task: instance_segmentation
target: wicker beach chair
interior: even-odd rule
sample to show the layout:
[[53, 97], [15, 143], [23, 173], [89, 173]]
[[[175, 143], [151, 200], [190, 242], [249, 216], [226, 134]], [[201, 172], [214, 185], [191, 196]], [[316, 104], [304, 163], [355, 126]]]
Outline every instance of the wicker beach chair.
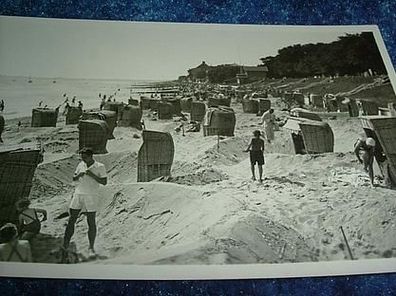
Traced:
[[143, 144], [140, 148], [138, 155], [138, 171], [137, 182], [148, 182], [162, 176], [169, 176], [173, 162], [174, 156], [174, 143], [172, 137], [169, 133], [154, 131], [144, 130], [142, 134], [143, 140]]
[[388, 117], [382, 116], [376, 115], [378, 116], [362, 116], [361, 119], [362, 125], [366, 135], [372, 138], [376, 141], [375, 157], [380, 168], [383, 174], [388, 180], [392, 186], [396, 186], [396, 117]]
[[58, 108], [54, 109], [44, 108], [34, 108], [32, 111], [32, 119], [31, 126], [34, 127], [56, 127], [59, 110]]
[[259, 104], [258, 100], [248, 99], [243, 99], [242, 101], [242, 105], [243, 111], [244, 113], [248, 113], [257, 114], [259, 111]]
[[164, 102], [160, 102], [158, 105], [158, 119], [172, 119], [173, 117], [173, 105], [170, 103]]
[[121, 115], [121, 119], [118, 123], [119, 126], [134, 127], [141, 129], [142, 109], [138, 106], [127, 105], [124, 108]]
[[293, 147], [296, 154], [314, 154], [330, 152], [334, 152], [334, 136], [333, 132], [331, 128], [327, 123], [319, 121], [304, 118], [290, 117], [287, 121], [284, 127], [292, 131], [292, 138], [294, 147]]
[[208, 107], [214, 107], [223, 106], [230, 107], [231, 103], [231, 99], [230, 97], [218, 98], [213, 98], [213, 97], [208, 99]]
[[0, 146], [0, 226], [7, 222], [15, 222], [17, 219], [17, 215], [15, 205], [18, 200], [29, 196], [32, 186], [32, 180], [37, 166], [42, 160], [42, 155], [40, 147], [36, 144], [31, 143], [27, 144], [10, 146]]
[[203, 132], [204, 136], [210, 136], [214, 135], [223, 136], [234, 136], [234, 132], [236, 121], [235, 113], [233, 109], [229, 107], [220, 107], [218, 108], [208, 108], [205, 115], [203, 126]]
[[193, 99], [191, 98], [183, 98], [180, 100], [181, 110], [181, 111], [186, 112], [191, 112], [191, 107]]
[[67, 110], [66, 117], [66, 125], [74, 124], [78, 124], [78, 123], [83, 112], [82, 113], [82, 108], [79, 107], [69, 106]]
[[206, 112], [206, 107], [205, 103], [201, 102], [192, 102], [191, 105], [190, 120], [193, 121], [202, 122], [205, 116]]
[[108, 129], [108, 139], [113, 139], [115, 138], [113, 134], [114, 130], [117, 125], [117, 115], [115, 111], [103, 110], [99, 111], [94, 111], [84, 112], [81, 117], [82, 120], [103, 120], [106, 122]]
[[108, 152], [106, 148], [108, 137], [108, 130], [109, 130], [108, 126], [104, 120], [97, 120], [80, 120], [78, 125], [79, 131], [79, 149], [86, 148], [91, 148], [95, 154], [104, 154]]

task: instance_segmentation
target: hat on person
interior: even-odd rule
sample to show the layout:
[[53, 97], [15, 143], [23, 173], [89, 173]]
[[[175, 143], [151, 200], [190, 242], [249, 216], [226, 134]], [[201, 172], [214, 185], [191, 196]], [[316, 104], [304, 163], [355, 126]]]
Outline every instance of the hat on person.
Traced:
[[79, 151], [81, 154], [93, 155], [93, 151], [92, 148], [87, 147], [85, 147], [83, 148]]
[[374, 139], [370, 137], [366, 139], [366, 145], [368, 146], [375, 147], [376, 143]]

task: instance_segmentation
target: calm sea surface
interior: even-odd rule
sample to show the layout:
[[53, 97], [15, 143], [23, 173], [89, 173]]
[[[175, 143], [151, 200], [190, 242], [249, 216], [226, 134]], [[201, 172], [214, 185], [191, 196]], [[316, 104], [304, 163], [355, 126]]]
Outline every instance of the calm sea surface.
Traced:
[[[133, 89], [132, 97], [138, 97], [137, 92], [146, 90], [141, 88], [142, 85], [146, 85], [155, 82], [153, 81], [112, 80], [65, 79], [30, 78], [22, 77], [12, 77], [0, 76], [0, 99], [5, 100], [5, 109], [3, 114], [6, 119], [10, 119], [22, 117], [31, 116], [32, 108], [38, 106], [39, 102], [43, 101], [42, 106], [46, 105], [49, 107], [56, 107], [62, 104], [67, 96], [71, 100], [75, 95], [77, 103], [81, 99], [85, 109], [94, 108], [98, 108], [100, 104], [99, 94], [113, 95], [117, 91], [115, 98], [119, 101], [128, 102], [131, 86]], [[63, 107], [61, 107], [60, 111], [63, 111]]]

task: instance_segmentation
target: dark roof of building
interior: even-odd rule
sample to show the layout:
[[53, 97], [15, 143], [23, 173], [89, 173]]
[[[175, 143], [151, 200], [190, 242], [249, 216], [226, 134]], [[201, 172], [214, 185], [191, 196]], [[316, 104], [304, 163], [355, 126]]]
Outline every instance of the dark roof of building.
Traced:
[[189, 70], [187, 71], [194, 70], [202, 68], [209, 68], [212, 66], [208, 65], [204, 60], [201, 64], [194, 68], [187, 69]]

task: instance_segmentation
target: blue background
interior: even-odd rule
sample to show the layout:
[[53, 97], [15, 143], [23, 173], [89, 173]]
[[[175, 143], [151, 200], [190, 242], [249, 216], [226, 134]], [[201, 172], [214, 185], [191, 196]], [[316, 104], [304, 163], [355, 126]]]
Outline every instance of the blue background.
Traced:
[[[171, 0], [167, 1], [155, 0], [145, 1], [106, 0], [90, 1], [66, 0], [61, 1], [51, 0], [44, 1], [28, 0], [0, 0], [0, 15], [64, 18], [147, 21], [227, 23], [262, 24], [315, 25], [378, 24], [394, 66], [396, 62], [396, 0], [348, 0], [290, 1], [274, 0], [264, 1], [242, 0]], [[193, 281], [113, 281], [67, 280], [17, 279], [4, 278], [0, 280], [0, 295], [51, 295], [56, 294], [77, 295], [81, 294], [148, 295], [306, 295], [396, 295], [396, 273], [388, 274], [336, 277], [306, 278], [266, 280]]]

